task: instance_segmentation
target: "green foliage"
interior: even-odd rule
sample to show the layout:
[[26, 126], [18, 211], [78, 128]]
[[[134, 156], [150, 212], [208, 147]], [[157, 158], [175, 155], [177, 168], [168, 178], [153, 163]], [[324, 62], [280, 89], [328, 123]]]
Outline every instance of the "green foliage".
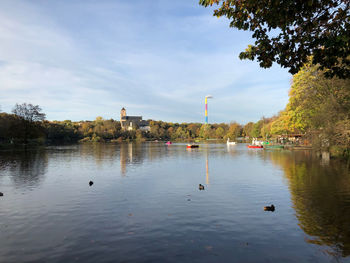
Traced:
[[228, 131], [225, 137], [225, 139], [229, 138], [231, 140], [236, 140], [236, 138], [241, 136], [243, 132], [243, 129], [241, 125], [235, 122], [232, 122], [229, 127]]
[[206, 124], [205, 124], [201, 126], [199, 136], [201, 137], [199, 138], [205, 139], [209, 139], [210, 137], [210, 133], [211, 129], [210, 125]]
[[258, 122], [254, 124], [252, 129], [251, 134], [252, 137], [256, 137], [257, 138], [262, 137], [261, 130], [261, 129], [263, 125], [263, 120], [259, 120]]
[[294, 1], [290, 0], [284, 1], [278, 1], [262, 0], [258, 1], [246, 0], [200, 0], [199, 3], [205, 7], [215, 4], [219, 6], [214, 12], [214, 16], [220, 17], [225, 15], [230, 21], [230, 27], [234, 27], [240, 30], [248, 30], [252, 32], [252, 37], [256, 39], [254, 45], [249, 45], [247, 49], [238, 56], [242, 59], [257, 60], [262, 68], [270, 68], [275, 61], [285, 68], [289, 68], [289, 73], [296, 74], [307, 60], [309, 56], [313, 55], [312, 61], [313, 65], [320, 65], [321, 69], [329, 69], [323, 73], [328, 77], [350, 78], [350, 9], [349, 0], [334, 0]]
[[[39, 105], [34, 105], [25, 103], [21, 104], [16, 104], [12, 111], [15, 116], [21, 121], [16, 123], [13, 128], [19, 132], [20, 136], [20, 141], [26, 144], [31, 140], [40, 138], [44, 136], [41, 130], [40, 122], [44, 120], [46, 115], [40, 111], [42, 110]], [[43, 141], [41, 139], [37, 141]]]
[[290, 92], [290, 99], [286, 109], [293, 125], [296, 129], [313, 134], [314, 145], [323, 148], [327, 148], [332, 145], [336, 145], [341, 144], [350, 147], [348, 134], [350, 115], [350, 79], [344, 80], [338, 78], [326, 79], [322, 71], [317, 67], [310, 64], [306, 64], [299, 73], [294, 76], [292, 86]]
[[254, 123], [252, 122], [249, 122], [245, 125], [244, 125], [242, 133], [244, 135], [242, 136], [253, 137], [252, 134]]
[[341, 146], [346, 148], [350, 148], [350, 79], [340, 79], [335, 77], [331, 79], [325, 78], [324, 73], [319, 67], [312, 65], [312, 63], [307, 63], [298, 73], [294, 75], [292, 85], [289, 94], [289, 101], [284, 111], [280, 112], [276, 119], [271, 123], [271, 134], [305, 133], [310, 137], [314, 146], [326, 150], [334, 146]]
[[0, 143], [10, 144], [25, 143], [40, 143], [45, 134], [40, 122], [35, 122], [29, 121], [23, 118], [13, 114], [0, 113]]
[[21, 136], [21, 132], [17, 128], [20, 126], [21, 122], [20, 118], [18, 116], [11, 114], [4, 113], [0, 113], [0, 143], [9, 143], [20, 140]]
[[65, 121], [63, 122], [50, 122], [46, 121], [41, 124], [44, 129], [48, 143], [70, 143], [78, 141], [82, 136], [79, 134], [77, 129], [78, 125], [74, 126], [73, 123]]
[[216, 138], [221, 139], [223, 138], [225, 132], [223, 128], [222, 127], [218, 127], [220, 128], [217, 128], [215, 134], [216, 132]]
[[270, 129], [270, 133], [273, 135], [282, 135], [294, 133], [301, 133], [294, 129], [294, 125], [292, 125], [290, 116], [288, 114], [286, 111], [281, 111], [276, 118], [271, 123]]

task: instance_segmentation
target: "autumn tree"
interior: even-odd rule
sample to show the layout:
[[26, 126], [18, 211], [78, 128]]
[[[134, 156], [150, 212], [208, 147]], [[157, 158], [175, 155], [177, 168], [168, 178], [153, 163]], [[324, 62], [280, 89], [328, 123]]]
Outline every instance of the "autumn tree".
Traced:
[[318, 69], [318, 67], [307, 63], [301, 70], [300, 72], [293, 77], [293, 82], [289, 94], [289, 100], [286, 109], [292, 120], [294, 127], [302, 131], [306, 131], [311, 128], [324, 128], [327, 126], [332, 126], [337, 121], [347, 119], [350, 117], [350, 80], [342, 80], [337, 78], [327, 79], [323, 77], [323, 72]]
[[211, 128], [211, 126], [207, 124], [203, 124], [200, 129], [199, 136], [204, 139], [206, 139], [210, 138]]
[[231, 122], [233, 123], [230, 123], [229, 129], [225, 137], [226, 138], [228, 138], [232, 140], [236, 140], [237, 137], [241, 136], [242, 131], [243, 129], [241, 125], [236, 122]]
[[291, 120], [291, 116], [288, 114], [291, 112], [288, 112], [285, 110], [278, 113], [277, 118], [272, 121], [270, 131], [272, 135], [279, 135], [295, 133], [300, 133], [300, 131], [295, 128]]
[[218, 127], [215, 131], [216, 138], [221, 139], [222, 139], [225, 133], [225, 131], [222, 127]]
[[311, 136], [312, 134], [313, 145], [323, 148], [328, 148], [333, 145], [339, 145], [350, 149], [350, 134], [349, 130], [350, 124], [350, 79], [341, 79], [334, 77], [331, 79], [323, 77], [325, 72], [310, 63], [306, 63], [297, 74], [294, 75], [291, 88], [289, 92], [289, 101], [286, 108], [272, 124], [271, 131], [276, 134], [282, 131], [289, 132], [297, 132], [306, 133]]
[[254, 123], [253, 128], [252, 126], [251, 136], [254, 137], [259, 138], [257, 137], [262, 137], [263, 135], [261, 134], [261, 130], [263, 126], [264, 123], [263, 120], [259, 120], [258, 122]]
[[328, 77], [337, 76], [341, 78], [350, 78], [350, 0], [289, 0], [285, 1], [277, 0], [272, 1], [268, 0], [253, 1], [249, 0], [200, 0], [199, 3], [205, 7], [215, 4], [219, 6], [214, 12], [214, 16], [220, 17], [225, 15], [230, 21], [230, 26], [242, 30], [248, 30], [252, 32], [252, 36], [255, 40], [254, 44], [248, 46], [246, 50], [240, 53], [240, 59], [256, 59], [262, 68], [270, 68], [275, 61], [285, 68], [289, 68], [290, 73], [295, 75], [312, 54], [312, 64], [318, 64], [323, 69], [330, 69], [324, 72]]
[[248, 123], [244, 125], [243, 130], [243, 136], [253, 137], [252, 136], [252, 132], [254, 124], [253, 122], [248, 122]]

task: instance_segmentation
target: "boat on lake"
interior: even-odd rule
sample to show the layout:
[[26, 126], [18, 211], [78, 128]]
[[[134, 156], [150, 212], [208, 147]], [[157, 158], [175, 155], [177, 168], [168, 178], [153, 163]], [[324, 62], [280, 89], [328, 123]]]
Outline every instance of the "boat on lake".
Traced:
[[264, 147], [263, 145], [264, 149], [283, 149], [284, 147], [284, 145], [264, 145]]
[[247, 145], [248, 148], [263, 148], [263, 146], [261, 145]]
[[265, 142], [257, 140], [257, 138], [253, 138], [252, 143], [246, 147], [251, 148], [263, 148], [263, 143]]
[[187, 144], [187, 148], [199, 148], [199, 145], [193, 144]]

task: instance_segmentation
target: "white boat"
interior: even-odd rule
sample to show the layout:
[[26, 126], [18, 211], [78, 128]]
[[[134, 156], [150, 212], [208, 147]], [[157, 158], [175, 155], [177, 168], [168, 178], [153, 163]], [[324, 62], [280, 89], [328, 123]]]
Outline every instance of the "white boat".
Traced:
[[253, 138], [252, 143], [251, 145], [256, 146], [262, 146], [264, 141], [260, 141], [256, 138]]
[[235, 142], [230, 142], [230, 139], [228, 137], [227, 141], [227, 145], [235, 145], [237, 143]]

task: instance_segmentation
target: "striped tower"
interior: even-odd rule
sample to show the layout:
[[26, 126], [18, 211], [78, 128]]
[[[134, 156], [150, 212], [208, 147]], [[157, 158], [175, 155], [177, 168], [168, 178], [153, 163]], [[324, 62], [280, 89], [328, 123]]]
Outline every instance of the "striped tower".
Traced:
[[211, 95], [207, 95], [205, 98], [205, 124], [208, 124], [208, 98], [212, 98], [212, 97]]

